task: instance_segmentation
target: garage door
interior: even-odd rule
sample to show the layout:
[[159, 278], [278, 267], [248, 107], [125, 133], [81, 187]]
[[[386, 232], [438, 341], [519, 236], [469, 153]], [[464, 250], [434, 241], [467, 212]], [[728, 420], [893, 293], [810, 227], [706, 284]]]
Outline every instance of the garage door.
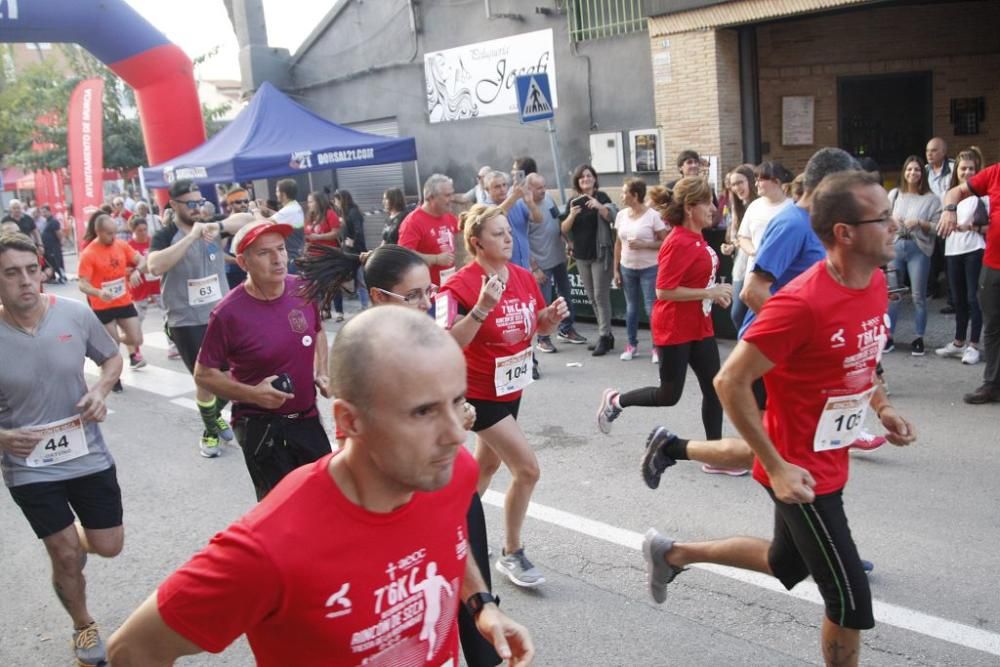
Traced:
[[[368, 248], [375, 248], [381, 241], [381, 236], [386, 217], [381, 208], [382, 195], [387, 188], [403, 188], [403, 163], [390, 163], [388, 164], [336, 169], [338, 188], [348, 190], [365, 216], [365, 237]], [[345, 124], [352, 129], [382, 136], [399, 137], [398, 125], [395, 117], [377, 120]]]

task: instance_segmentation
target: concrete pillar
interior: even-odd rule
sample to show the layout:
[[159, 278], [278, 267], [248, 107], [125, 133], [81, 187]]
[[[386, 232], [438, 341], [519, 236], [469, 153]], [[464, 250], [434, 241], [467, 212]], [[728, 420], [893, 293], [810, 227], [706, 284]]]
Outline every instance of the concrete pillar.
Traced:
[[269, 81], [279, 89], [287, 86], [290, 80], [290, 55], [288, 49], [269, 48], [262, 0], [233, 0], [232, 10], [232, 18], [240, 50], [239, 56], [242, 88], [246, 92], [253, 92], [265, 81]]

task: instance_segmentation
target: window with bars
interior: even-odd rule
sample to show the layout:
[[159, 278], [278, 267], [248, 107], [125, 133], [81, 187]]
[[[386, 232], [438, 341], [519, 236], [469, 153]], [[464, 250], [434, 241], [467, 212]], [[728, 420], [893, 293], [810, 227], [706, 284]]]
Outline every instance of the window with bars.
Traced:
[[646, 30], [646, 18], [643, 13], [643, 0], [567, 0], [567, 10], [570, 39], [574, 42], [611, 37]]

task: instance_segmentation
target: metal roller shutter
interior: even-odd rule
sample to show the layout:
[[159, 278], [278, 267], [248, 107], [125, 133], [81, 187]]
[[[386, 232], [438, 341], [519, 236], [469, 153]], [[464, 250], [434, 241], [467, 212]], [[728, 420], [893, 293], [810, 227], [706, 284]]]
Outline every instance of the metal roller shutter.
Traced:
[[[387, 219], [381, 208], [382, 195], [385, 190], [393, 187], [403, 189], [404, 183], [402, 162], [379, 165], [336, 169], [337, 188], [348, 190], [365, 216], [365, 237], [368, 249], [372, 249], [381, 243], [382, 230]], [[385, 136], [399, 137], [398, 123], [395, 118], [384, 119], [346, 124], [346, 126], [359, 131]]]

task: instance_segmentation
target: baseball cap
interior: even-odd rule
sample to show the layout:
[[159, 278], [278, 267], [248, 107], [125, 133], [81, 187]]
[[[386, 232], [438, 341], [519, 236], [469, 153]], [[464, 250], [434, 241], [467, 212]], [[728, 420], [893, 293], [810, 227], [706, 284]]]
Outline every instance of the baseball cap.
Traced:
[[292, 226], [284, 223], [276, 223], [265, 221], [254, 221], [243, 226], [233, 237], [232, 246], [235, 250], [235, 254], [239, 255], [259, 237], [264, 234], [271, 233], [277, 233], [286, 238], [294, 231]]
[[172, 199], [176, 199], [190, 192], [200, 192], [198, 185], [191, 179], [179, 179], [172, 184], [169, 190], [169, 197]]

